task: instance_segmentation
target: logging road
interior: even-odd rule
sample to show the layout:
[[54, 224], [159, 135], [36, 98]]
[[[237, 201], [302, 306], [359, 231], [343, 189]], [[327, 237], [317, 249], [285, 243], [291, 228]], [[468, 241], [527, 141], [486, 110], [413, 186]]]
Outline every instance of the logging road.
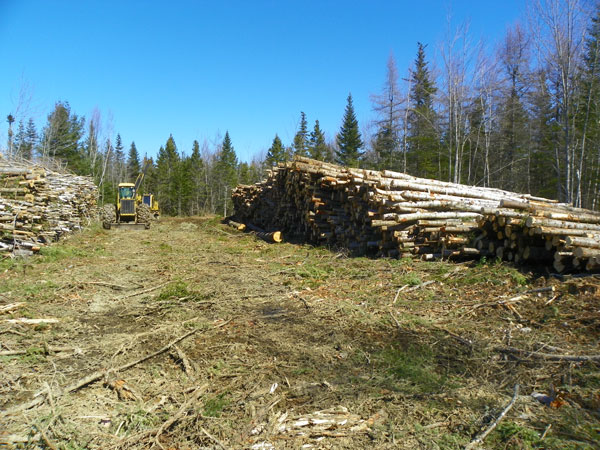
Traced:
[[[518, 400], [505, 422], [531, 410], [535, 411], [520, 426], [534, 431], [543, 423], [560, 424], [566, 435], [548, 433], [557, 443], [593, 442], [594, 432], [586, 409], [593, 393], [594, 362], [548, 364], [538, 357], [522, 365], [508, 353], [492, 352], [497, 347], [531, 351], [540, 344], [539, 352], [591, 356], [598, 338], [597, 287], [593, 279], [563, 284], [543, 279], [535, 280], [505, 265], [462, 265], [354, 258], [326, 250], [288, 244], [269, 244], [220, 224], [215, 218], [167, 219], [142, 232], [93, 228], [45, 250], [43, 256], [23, 261], [4, 262], [0, 276], [0, 373], [0, 444], [31, 441], [47, 448], [147, 448], [158, 443], [165, 448], [298, 448], [304, 444], [342, 448], [460, 448], [479, 432], [486, 408], [501, 408], [510, 398], [516, 380], [524, 390], [545, 390], [538, 377], [555, 380], [576, 368], [580, 377], [574, 382], [577, 424], [538, 405], [527, 394]], [[525, 290], [549, 284], [557, 289], [527, 295]], [[485, 441], [500, 446], [504, 435], [493, 431]], [[501, 302], [511, 294], [521, 294], [518, 300]]]

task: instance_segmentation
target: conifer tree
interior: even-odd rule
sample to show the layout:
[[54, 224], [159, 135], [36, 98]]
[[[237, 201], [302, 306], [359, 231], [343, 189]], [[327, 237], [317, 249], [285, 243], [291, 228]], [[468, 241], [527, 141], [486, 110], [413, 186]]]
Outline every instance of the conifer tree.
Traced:
[[24, 157], [23, 153], [24, 147], [26, 144], [26, 134], [24, 125], [22, 120], [20, 120], [17, 127], [17, 132], [14, 138], [14, 144], [13, 142], [15, 156], [16, 155], [20, 157]]
[[57, 102], [54, 110], [48, 117], [48, 122], [42, 133], [42, 147], [43, 155], [58, 159], [64, 162], [69, 169], [79, 174], [89, 174], [89, 163], [86, 159], [82, 148], [81, 141], [83, 135], [84, 119], [71, 112], [70, 106], [68, 102]]
[[117, 178], [122, 182], [127, 178], [126, 167], [126, 163], [123, 144], [119, 132], [116, 137], [114, 149], [115, 155], [115, 161], [116, 165], [115, 169]]
[[347, 98], [347, 103], [342, 125], [336, 139], [338, 147], [336, 154], [336, 160], [339, 164], [351, 167], [358, 167], [361, 158], [363, 154], [361, 150], [363, 143], [357, 120], [355, 115], [351, 93]]
[[529, 102], [531, 110], [531, 116], [529, 120], [530, 132], [529, 148], [531, 161], [530, 165], [531, 193], [548, 198], [555, 198], [560, 195], [560, 189], [559, 168], [554, 166], [554, 155], [558, 150], [559, 140], [558, 136], [559, 130], [556, 123], [556, 112], [553, 107], [551, 95], [548, 89], [548, 76], [545, 70], [538, 70], [532, 78], [533, 89], [529, 95]]
[[160, 147], [157, 160], [156, 175], [157, 188], [158, 188], [157, 196], [164, 212], [173, 215], [180, 213], [181, 205], [181, 184], [180, 159], [175, 142], [171, 134], [164, 147]]
[[267, 153], [264, 163], [266, 167], [271, 167], [277, 165], [277, 163], [285, 161], [287, 158], [286, 151], [281, 140], [277, 134], [276, 134], [273, 140], [272, 144]]
[[319, 121], [317, 119], [315, 122], [314, 128], [310, 135], [309, 148], [309, 156], [314, 159], [324, 161], [327, 156], [328, 150], [324, 135], [320, 127]]
[[23, 151], [23, 157], [30, 160], [33, 158], [34, 149], [35, 149], [37, 145], [38, 137], [36, 127], [33, 118], [30, 118], [27, 125], [26, 132], [26, 142]]
[[238, 160], [228, 132], [226, 132], [222, 145], [215, 164], [215, 177], [217, 192], [217, 211], [222, 212], [224, 216], [228, 213], [232, 211], [232, 205], [230, 196], [232, 188], [237, 185], [237, 172]]
[[307, 121], [305, 113], [301, 111], [300, 127], [294, 138], [292, 146], [293, 146], [294, 155], [304, 156], [308, 156], [308, 134]]
[[439, 143], [438, 135], [436, 128], [437, 117], [434, 108], [434, 99], [437, 89], [430, 75], [425, 54], [425, 45], [419, 42], [414, 71], [411, 74], [411, 88], [410, 95], [411, 109], [408, 116], [408, 138], [407, 171], [418, 176], [433, 178], [438, 173], [436, 159]]
[[[156, 165], [154, 162], [153, 158], [149, 158], [145, 155], [140, 162], [140, 167], [145, 167], [146, 164], [148, 164], [146, 171], [146, 174], [144, 178], [144, 192], [154, 194], [160, 203], [160, 199], [157, 194], [159, 192], [158, 183], [158, 174]], [[162, 205], [161, 206], [161, 211], [164, 211]]]
[[138, 151], [136, 147], [135, 142], [132, 142], [129, 150], [127, 162], [127, 177], [129, 180], [133, 180], [137, 177], [141, 170]]
[[206, 185], [206, 168], [200, 152], [200, 147], [198, 141], [194, 140], [192, 148], [192, 153], [189, 158], [189, 178], [192, 185], [190, 202], [189, 203], [189, 212], [191, 215], [198, 214], [205, 206], [207, 198]]

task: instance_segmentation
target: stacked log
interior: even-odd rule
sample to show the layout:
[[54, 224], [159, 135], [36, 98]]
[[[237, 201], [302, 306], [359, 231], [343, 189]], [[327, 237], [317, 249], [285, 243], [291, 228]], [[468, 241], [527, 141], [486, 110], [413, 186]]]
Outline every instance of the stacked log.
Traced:
[[573, 207], [563, 204], [548, 204], [537, 201], [514, 203], [505, 201], [502, 208], [485, 216], [482, 226], [486, 231], [493, 230], [496, 234], [488, 233], [482, 242], [498, 252], [505, 251], [504, 259], [527, 263], [529, 262], [538, 263], [543, 262], [553, 266], [557, 272], [572, 271], [596, 271], [600, 269], [600, 213]]
[[91, 178], [52, 171], [40, 166], [30, 165], [12, 160], [0, 159], [0, 252], [12, 252], [16, 254], [27, 255], [39, 251], [44, 244], [57, 240], [63, 235], [82, 228], [89, 219], [97, 215], [96, 204], [98, 191]]
[[396, 172], [347, 168], [299, 157], [293, 161], [274, 167], [263, 182], [250, 186], [238, 186], [233, 193], [236, 220], [268, 230], [282, 230], [285, 236], [292, 235], [315, 244], [348, 248], [356, 254], [396, 257], [417, 256], [427, 260], [439, 258], [462, 259], [478, 258], [483, 256], [525, 263], [552, 263], [557, 271], [586, 269], [595, 270], [600, 264], [600, 246], [596, 244], [600, 235], [600, 213], [576, 208], [547, 199], [490, 188], [483, 188], [419, 178]]

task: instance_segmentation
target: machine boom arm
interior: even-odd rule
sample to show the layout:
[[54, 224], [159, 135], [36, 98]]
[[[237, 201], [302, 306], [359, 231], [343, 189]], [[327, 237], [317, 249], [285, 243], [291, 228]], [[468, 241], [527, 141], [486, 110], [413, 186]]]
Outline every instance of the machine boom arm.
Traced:
[[134, 188], [137, 195], [138, 191], [138, 190], [142, 183], [150, 163], [150, 160], [146, 160], [144, 166], [142, 170], [139, 174], [136, 179]]

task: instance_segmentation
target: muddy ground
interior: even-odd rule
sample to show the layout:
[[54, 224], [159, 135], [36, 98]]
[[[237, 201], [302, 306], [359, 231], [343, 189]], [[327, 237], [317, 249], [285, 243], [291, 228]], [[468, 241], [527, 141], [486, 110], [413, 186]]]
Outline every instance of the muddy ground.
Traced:
[[[596, 448], [600, 439], [600, 280], [595, 276], [558, 278], [542, 273], [535, 274], [495, 262], [428, 263], [405, 260], [352, 258], [340, 251], [293, 244], [268, 244], [220, 224], [217, 218], [165, 219], [146, 231], [103, 230], [97, 225], [43, 251], [43, 255], [24, 260], [2, 260], [0, 276], [0, 444], [10, 448], [69, 449], [129, 449], [408, 448], [463, 448], [497, 422], [497, 426], [484, 439], [484, 448]], [[20, 319], [53, 319], [57, 321], [27, 325]], [[509, 403], [511, 407], [498, 423], [497, 419]]]

